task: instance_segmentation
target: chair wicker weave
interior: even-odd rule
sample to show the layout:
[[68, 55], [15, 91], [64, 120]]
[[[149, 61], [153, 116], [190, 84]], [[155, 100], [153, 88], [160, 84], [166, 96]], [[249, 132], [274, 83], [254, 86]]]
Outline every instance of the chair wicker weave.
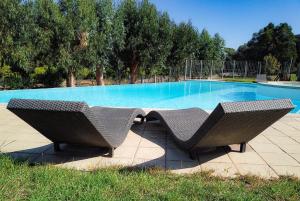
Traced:
[[109, 108], [101, 107], [89, 107], [85, 102], [58, 101], [19, 99], [11, 99], [6, 107], [50, 140], [54, 142], [54, 149], [58, 152], [60, 143], [84, 145], [109, 148], [111, 156], [113, 155], [114, 148], [118, 147], [124, 141], [133, 122], [136, 117], [143, 118], [145, 114], [142, 110], [138, 109]]
[[234, 102], [220, 103], [211, 114], [209, 114], [203, 110], [196, 108], [177, 110], [173, 110], [151, 111], [146, 117], [146, 121], [156, 120], [160, 120], [160, 122], [172, 136], [178, 146], [184, 149], [189, 150], [192, 157], [200, 150], [213, 147], [224, 146], [234, 144], [240, 144], [240, 151], [245, 152], [246, 143], [255, 137], [263, 131], [294, 108], [294, 107], [290, 100], [286, 99], [282, 99], [280, 100], [250, 101], [246, 102]]

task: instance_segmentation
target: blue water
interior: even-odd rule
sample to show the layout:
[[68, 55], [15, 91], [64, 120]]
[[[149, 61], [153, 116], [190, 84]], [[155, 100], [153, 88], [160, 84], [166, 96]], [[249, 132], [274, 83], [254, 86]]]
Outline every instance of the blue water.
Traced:
[[300, 89], [272, 87], [258, 84], [254, 84], [230, 82], [202, 81], [189, 81], [185, 82], [178, 82], [151, 84], [119, 85], [107, 86], [103, 87], [99, 86], [87, 87], [65, 88], [39, 89], [20, 90], [0, 91], [0, 103], [6, 103], [12, 98], [26, 98], [33, 99], [56, 100], [85, 101], [91, 106], [129, 107], [152, 108], [163, 108], [174, 109], [195, 107], [199, 107], [206, 110], [213, 110], [219, 102], [243, 101], [250, 100], [260, 100], [286, 98], [290, 98], [296, 107], [291, 113], [300, 113]]

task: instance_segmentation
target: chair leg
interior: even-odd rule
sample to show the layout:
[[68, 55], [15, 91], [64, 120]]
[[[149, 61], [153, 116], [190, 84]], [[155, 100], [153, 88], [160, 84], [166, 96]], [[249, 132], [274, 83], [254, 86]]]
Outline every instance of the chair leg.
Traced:
[[60, 146], [60, 144], [55, 142], [54, 143], [54, 151], [56, 152], [61, 151]]
[[241, 143], [240, 146], [240, 152], [243, 153], [246, 151], [246, 143]]
[[140, 117], [140, 124], [143, 124], [145, 121], [145, 117]]
[[114, 149], [116, 148], [110, 148], [109, 151], [109, 156], [112, 157], [114, 156]]
[[192, 160], [197, 160], [197, 152], [193, 151], [189, 151], [189, 155]]

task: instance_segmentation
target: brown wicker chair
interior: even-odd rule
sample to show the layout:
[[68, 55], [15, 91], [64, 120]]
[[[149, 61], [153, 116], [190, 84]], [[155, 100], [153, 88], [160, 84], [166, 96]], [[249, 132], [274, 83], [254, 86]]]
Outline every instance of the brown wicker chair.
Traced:
[[142, 110], [137, 109], [94, 107], [89, 107], [85, 102], [57, 101], [36, 100], [22, 99], [11, 99], [6, 107], [50, 140], [54, 142], [54, 148], [56, 151], [60, 150], [59, 143], [65, 143], [110, 148], [110, 155], [113, 156], [114, 149], [120, 145], [125, 139], [136, 117], [143, 118], [145, 114]]
[[280, 100], [251, 101], [247, 102], [238, 102], [220, 103], [211, 114], [209, 114], [203, 110], [196, 108], [176, 110], [151, 111], [146, 117], [146, 121], [156, 120], [160, 120], [161, 123], [172, 136], [176, 143], [182, 148], [190, 151], [192, 158], [198, 150], [214, 147], [223, 146], [234, 144], [240, 144], [240, 151], [244, 152], [246, 147], [246, 143], [255, 137], [263, 131], [294, 108], [294, 107], [290, 100], [286, 99]]

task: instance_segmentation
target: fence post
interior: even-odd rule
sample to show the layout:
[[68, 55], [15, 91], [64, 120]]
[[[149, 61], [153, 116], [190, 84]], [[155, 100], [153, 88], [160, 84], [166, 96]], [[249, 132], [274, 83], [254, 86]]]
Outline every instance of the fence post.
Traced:
[[184, 61], [186, 61], [185, 64], [185, 69], [184, 80], [186, 80], [187, 68], [187, 59]]
[[261, 64], [258, 60], [259, 72], [259, 76], [261, 73]]
[[222, 81], [223, 79], [223, 73], [225, 65], [225, 64], [224, 60], [222, 63], [223, 63], [221, 71], [222, 71]]
[[232, 74], [234, 80], [234, 76], [235, 66], [236, 64], [234, 59], [233, 64], [233, 69]]
[[247, 75], [248, 65], [247, 60], [245, 64], [244, 79]]
[[288, 78], [290, 81], [291, 76], [290, 73], [293, 61], [293, 59], [291, 58], [289, 67], [288, 72]]
[[211, 60], [211, 64], [210, 73], [210, 80], [212, 80], [212, 72], [213, 64], [213, 60]]
[[203, 64], [201, 59], [200, 62], [200, 68], [201, 66], [200, 75], [200, 79], [202, 79], [202, 70]]
[[171, 67], [169, 67], [169, 71], [168, 82], [170, 82], [171, 71]]
[[193, 62], [191, 58], [190, 67], [189, 75], [190, 79], [189, 77], [190, 81], [192, 78], [191, 76], [192, 72], [192, 66]]

